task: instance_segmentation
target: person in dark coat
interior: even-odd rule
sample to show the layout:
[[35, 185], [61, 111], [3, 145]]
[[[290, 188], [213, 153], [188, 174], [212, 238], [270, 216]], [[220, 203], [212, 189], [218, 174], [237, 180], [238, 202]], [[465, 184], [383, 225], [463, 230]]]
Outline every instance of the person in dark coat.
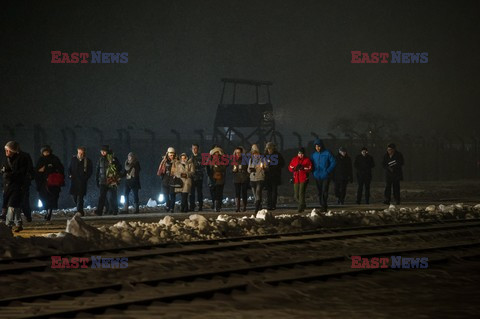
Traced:
[[244, 151], [243, 147], [239, 146], [235, 148], [234, 153], [232, 165], [232, 169], [233, 177], [235, 192], [235, 196], [236, 212], [240, 212], [241, 202], [242, 200], [242, 211], [245, 212], [247, 205], [247, 192], [249, 181], [248, 165], [243, 164], [244, 158]]
[[267, 210], [274, 210], [276, 209], [278, 190], [278, 186], [281, 185], [281, 174], [282, 170], [285, 166], [285, 161], [283, 157], [276, 149], [276, 145], [269, 141], [266, 145], [265, 154], [268, 168], [265, 173], [265, 186], [267, 190]]
[[216, 212], [220, 212], [222, 205], [226, 174], [226, 163], [223, 162], [223, 158], [224, 152], [222, 148], [218, 146], [214, 146], [210, 151], [211, 160], [210, 165], [206, 166], [207, 175], [209, 179], [208, 182], [209, 187], [212, 198], [212, 207]]
[[86, 157], [86, 148], [82, 146], [77, 148], [77, 155], [72, 157], [68, 170], [69, 175], [71, 182], [70, 193], [76, 205], [77, 212], [84, 216], [84, 197], [87, 192], [87, 187], [88, 181], [91, 176], [93, 172], [93, 165], [91, 160]]
[[118, 215], [118, 208], [117, 189], [121, 180], [120, 176], [122, 169], [122, 167], [119, 161], [114, 155], [108, 145], [103, 145], [100, 152], [101, 154], [96, 166], [96, 183], [100, 191], [97, 209], [94, 214], [101, 216], [105, 207], [108, 195], [108, 204], [107, 213]]
[[387, 151], [383, 159], [383, 166], [385, 170], [386, 174], [385, 200], [383, 203], [389, 205], [391, 201], [392, 186], [393, 188], [393, 196], [396, 204], [399, 205], [400, 203], [400, 183], [403, 179], [403, 172], [402, 168], [404, 164], [404, 159], [402, 154], [396, 150], [396, 145], [392, 143], [387, 146]]
[[357, 199], [356, 203], [359, 204], [361, 203], [363, 189], [365, 186], [365, 203], [369, 205], [370, 195], [370, 186], [372, 178], [372, 170], [375, 166], [373, 157], [368, 154], [368, 149], [364, 146], [361, 151], [361, 154], [357, 155], [354, 162], [354, 166], [356, 170], [356, 174], [358, 183], [357, 195]]
[[134, 213], [137, 214], [139, 213], [139, 189], [141, 188], [140, 181], [140, 171], [141, 169], [140, 164], [136, 156], [133, 152], [130, 152], [127, 157], [127, 159], [124, 166], [126, 175], [125, 192], [125, 205], [124, 212], [128, 214], [129, 200], [129, 195], [131, 191], [133, 193], [135, 210]]
[[45, 220], [50, 220], [54, 209], [58, 209], [58, 201], [61, 188], [65, 183], [57, 184], [49, 184], [48, 179], [53, 174], [59, 174], [64, 175], [64, 167], [60, 160], [53, 152], [49, 145], [44, 145], [41, 149], [41, 155], [36, 164], [36, 174], [35, 179], [38, 193], [44, 208], [47, 212], [45, 216]]
[[22, 224], [21, 213], [22, 201], [24, 197], [25, 187], [25, 181], [28, 175], [29, 165], [28, 158], [25, 153], [20, 151], [19, 144], [14, 141], [9, 141], [5, 146], [6, 162], [2, 168], [3, 180], [3, 204], [6, 210], [6, 222], [7, 226], [11, 227], [14, 232], [19, 232], [23, 229]]
[[197, 196], [198, 204], [198, 211], [203, 211], [203, 189], [204, 169], [202, 165], [202, 157], [199, 151], [199, 144], [192, 144], [192, 154], [189, 160], [194, 166], [195, 172], [192, 178], [192, 186], [190, 191], [189, 202], [189, 211], [195, 211], [195, 195]]
[[21, 206], [22, 211], [26, 218], [27, 222], [31, 222], [32, 220], [31, 211], [32, 213], [30, 202], [30, 189], [31, 183], [35, 176], [35, 172], [32, 159], [30, 155], [30, 154], [27, 153], [20, 150], [19, 153], [21, 156], [26, 158], [28, 163], [27, 174], [25, 179], [25, 183], [23, 191], [22, 208]]
[[175, 188], [169, 185], [170, 179], [172, 175], [172, 171], [173, 163], [177, 160], [176, 153], [175, 149], [173, 147], [169, 147], [166, 153], [161, 162], [157, 171], [157, 176], [160, 176], [162, 179], [162, 190], [165, 196], [166, 200], [166, 212], [170, 211], [174, 212], [175, 204]]
[[337, 198], [338, 204], [343, 205], [345, 200], [346, 194], [347, 184], [353, 182], [352, 162], [350, 157], [347, 152], [346, 148], [340, 146], [338, 153], [336, 157], [336, 165], [334, 170], [333, 177], [335, 185], [335, 194]]

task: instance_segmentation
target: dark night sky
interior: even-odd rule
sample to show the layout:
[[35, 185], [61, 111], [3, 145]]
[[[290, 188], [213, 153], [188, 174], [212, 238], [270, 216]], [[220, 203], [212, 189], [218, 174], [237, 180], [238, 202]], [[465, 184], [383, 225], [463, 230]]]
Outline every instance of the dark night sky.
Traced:
[[[119, 127], [133, 123], [138, 127], [150, 127], [159, 132], [168, 132], [171, 127], [190, 134], [196, 128], [205, 128], [210, 132], [221, 89], [220, 77], [232, 77], [273, 81], [272, 96], [279, 130], [326, 133], [328, 123], [334, 116], [358, 112], [365, 108], [375, 112], [382, 112], [398, 118], [405, 131], [418, 133], [457, 129], [468, 134], [478, 129], [480, 90], [479, 2], [449, 1], [272, 1], [243, 1], [137, 1], [93, 2], [35, 1], [30, 4], [20, 1], [11, 1], [1, 12], [1, 89], [0, 102], [2, 122], [34, 124], [40, 122], [47, 126], [73, 124]], [[429, 64], [350, 64], [350, 50], [389, 52], [394, 50], [429, 53]], [[108, 52], [129, 52], [128, 64], [50, 64], [52, 50], [71, 52], [89, 52], [93, 50]]]

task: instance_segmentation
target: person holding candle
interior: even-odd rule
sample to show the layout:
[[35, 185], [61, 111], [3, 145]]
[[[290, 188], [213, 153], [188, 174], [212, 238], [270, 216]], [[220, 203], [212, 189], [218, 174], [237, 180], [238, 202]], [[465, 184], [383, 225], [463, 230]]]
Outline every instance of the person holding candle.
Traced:
[[232, 169], [235, 191], [235, 196], [236, 212], [240, 212], [240, 205], [242, 200], [242, 211], [245, 212], [247, 204], [247, 191], [249, 180], [249, 176], [248, 169], [247, 165], [243, 165], [244, 149], [241, 145], [235, 148], [233, 156]]
[[259, 147], [255, 144], [253, 144], [250, 153], [251, 153], [251, 157], [249, 161], [248, 170], [250, 174], [250, 183], [254, 194], [255, 202], [255, 212], [261, 211], [262, 201], [262, 192], [264, 184], [265, 178], [265, 171], [267, 168], [264, 158], [260, 154]]

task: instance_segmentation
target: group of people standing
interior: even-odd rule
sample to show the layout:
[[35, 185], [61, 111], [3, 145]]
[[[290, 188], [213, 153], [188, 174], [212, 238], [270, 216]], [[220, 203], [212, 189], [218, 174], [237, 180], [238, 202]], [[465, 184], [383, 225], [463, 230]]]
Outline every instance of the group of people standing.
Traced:
[[[305, 150], [302, 146], [298, 152], [297, 156], [292, 159], [289, 166], [289, 170], [293, 173], [294, 197], [298, 204], [298, 211], [301, 212], [306, 208], [305, 199], [306, 188], [309, 181], [309, 173], [313, 171], [313, 176], [317, 189], [321, 211], [326, 211], [328, 207], [327, 203], [329, 190], [329, 184], [333, 179], [337, 204], [342, 205], [345, 203], [346, 192], [348, 183], [353, 183], [353, 168], [355, 168], [358, 183], [356, 204], [361, 204], [363, 193], [365, 196], [365, 203], [370, 204], [370, 186], [372, 179], [372, 171], [375, 166], [374, 158], [368, 153], [368, 148], [363, 147], [360, 153], [355, 158], [352, 166], [352, 161], [345, 147], [340, 147], [336, 156], [333, 156], [330, 151], [326, 149], [322, 140], [318, 139], [314, 141], [315, 150], [310, 158], [305, 156]], [[402, 167], [404, 163], [403, 155], [396, 150], [396, 145], [392, 143], [387, 146], [387, 151], [383, 158], [382, 165], [386, 172], [386, 185], [384, 195], [385, 197], [384, 204], [390, 204], [393, 189], [393, 197], [396, 204], [400, 204], [400, 181], [403, 180], [403, 174]]]
[[[247, 211], [247, 190], [251, 189], [254, 197], [255, 213], [262, 209], [263, 191], [267, 192], [266, 209], [276, 210], [278, 189], [282, 182], [282, 171], [285, 166], [285, 161], [273, 142], [267, 142], [263, 154], [255, 143], [247, 154], [242, 146], [236, 147], [230, 161], [227, 165], [219, 159], [224, 158], [225, 152], [220, 146], [214, 145], [208, 154], [209, 158], [206, 164], [197, 144], [193, 144], [190, 157], [184, 152], [178, 157], [174, 147], [169, 147], [161, 161], [157, 173], [161, 177], [163, 193], [166, 197], [166, 212], [174, 211], [177, 194], [181, 195], [181, 212], [203, 210], [203, 182], [206, 175], [214, 211], [221, 212], [223, 193], [228, 169], [232, 173], [235, 192], [235, 204], [236, 212]], [[3, 197], [2, 218], [17, 231], [22, 230], [21, 212], [25, 215], [27, 220], [31, 222], [31, 210], [29, 202], [29, 192], [30, 184], [34, 179], [41, 203], [46, 211], [45, 219], [50, 220], [53, 210], [57, 209], [60, 191], [65, 184], [65, 169], [59, 158], [54, 154], [50, 146], [46, 145], [41, 148], [41, 155], [34, 167], [30, 154], [21, 151], [17, 142], [11, 141], [5, 145], [6, 161], [1, 170], [3, 174]], [[370, 203], [370, 184], [375, 163], [364, 146], [353, 162], [344, 147], [340, 147], [336, 156], [332, 155], [321, 140], [317, 138], [314, 142], [315, 151], [308, 158], [303, 147], [299, 148], [297, 155], [291, 159], [288, 169], [293, 174], [291, 180], [294, 190], [294, 197], [298, 204], [298, 211], [302, 212], [306, 208], [305, 195], [311, 172], [316, 185], [321, 209], [327, 211], [329, 184], [333, 179], [338, 204], [343, 205], [345, 201], [347, 184], [353, 182], [353, 168], [355, 168], [358, 184], [356, 204], [360, 204], [364, 193], [366, 205]], [[100, 215], [107, 213], [116, 215], [119, 211], [117, 193], [121, 180], [125, 177], [125, 213], [128, 213], [129, 195], [133, 193], [134, 213], [139, 213], [140, 165], [135, 153], [129, 153], [123, 167], [108, 145], [103, 145], [100, 150], [100, 156], [94, 169], [92, 162], [86, 155], [86, 147], [78, 146], [76, 155], [72, 157], [66, 174], [71, 180], [70, 193], [79, 213], [84, 215], [84, 198], [87, 192], [88, 181], [95, 171], [96, 184], [99, 189], [98, 205], [95, 214]], [[396, 204], [400, 204], [400, 182], [403, 178], [402, 167], [404, 163], [403, 157], [394, 144], [389, 144], [382, 163], [386, 173], [385, 204], [390, 204], [393, 188], [393, 197]]]
[[[174, 211], [176, 194], [181, 193], [181, 212], [195, 211], [197, 201], [198, 203], [198, 211], [203, 211], [203, 182], [206, 175], [212, 202], [212, 209], [221, 212], [227, 169], [232, 171], [235, 191], [235, 206], [237, 212], [246, 211], [247, 203], [247, 190], [251, 187], [255, 200], [255, 212], [259, 211], [262, 206], [262, 198], [263, 188], [267, 189], [267, 208], [271, 210], [276, 209], [278, 187], [281, 182], [281, 171], [285, 164], [282, 156], [277, 151], [274, 143], [267, 143], [264, 154], [268, 157], [262, 155], [257, 145], [252, 145], [249, 156], [245, 158], [246, 154], [245, 149], [240, 146], [236, 147], [233, 155], [229, 164], [222, 162], [225, 152], [220, 146], [214, 145], [209, 152], [209, 157], [205, 164], [197, 144], [192, 144], [192, 152], [190, 159], [186, 153], [181, 153], [179, 159], [174, 148], [169, 147], [159, 166], [157, 173], [162, 179], [163, 192], [166, 197], [166, 212]], [[270, 165], [270, 159], [272, 155], [276, 155], [276, 165]]]
[[[1, 169], [3, 180], [3, 202], [1, 218], [16, 232], [23, 231], [21, 213], [25, 215], [27, 221], [31, 221], [30, 192], [31, 181], [35, 181], [36, 189], [43, 208], [46, 212], [44, 216], [45, 220], [51, 220], [53, 210], [58, 209], [58, 202], [61, 188], [65, 186], [65, 168], [61, 161], [53, 152], [52, 148], [48, 145], [44, 145], [40, 151], [41, 155], [34, 166], [29, 153], [21, 151], [19, 144], [14, 141], [9, 141], [5, 146], [6, 160]], [[105, 207], [107, 213], [118, 214], [117, 190], [122, 177], [126, 178], [125, 195], [127, 202], [124, 209], [128, 214], [128, 198], [131, 191], [133, 193], [135, 213], [139, 213], [139, 202], [138, 191], [140, 187], [140, 165], [134, 153], [129, 153], [124, 166], [120, 165], [118, 160], [108, 146], [104, 145], [101, 149], [101, 155], [97, 163], [95, 170], [96, 183], [100, 190], [96, 214], [102, 216]], [[87, 192], [88, 182], [94, 171], [92, 161], [86, 157], [86, 148], [81, 146], [77, 148], [77, 155], [72, 157], [66, 174], [71, 180], [70, 193], [79, 213], [84, 216], [84, 198]]]

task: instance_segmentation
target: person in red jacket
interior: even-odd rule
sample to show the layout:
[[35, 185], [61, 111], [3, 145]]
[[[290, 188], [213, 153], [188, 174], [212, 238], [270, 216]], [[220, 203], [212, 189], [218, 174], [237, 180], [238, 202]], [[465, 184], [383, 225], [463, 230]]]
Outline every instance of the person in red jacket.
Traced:
[[309, 172], [312, 170], [312, 164], [309, 158], [304, 156], [305, 154], [305, 150], [302, 146], [298, 151], [298, 155], [292, 159], [289, 166], [289, 170], [293, 173], [294, 193], [294, 197], [298, 204], [298, 212], [303, 212], [306, 207], [305, 200], [305, 195]]

